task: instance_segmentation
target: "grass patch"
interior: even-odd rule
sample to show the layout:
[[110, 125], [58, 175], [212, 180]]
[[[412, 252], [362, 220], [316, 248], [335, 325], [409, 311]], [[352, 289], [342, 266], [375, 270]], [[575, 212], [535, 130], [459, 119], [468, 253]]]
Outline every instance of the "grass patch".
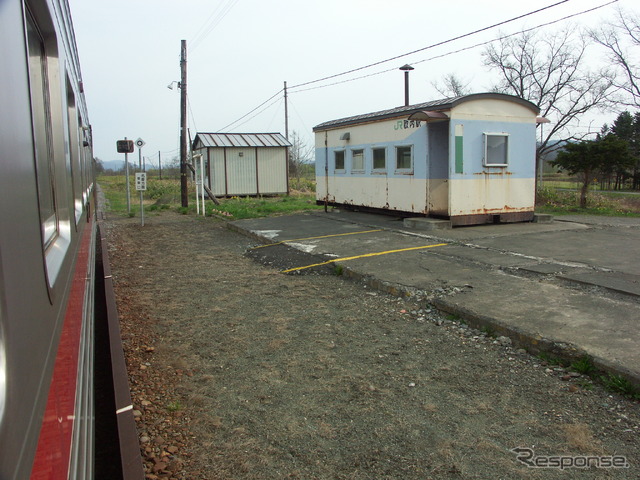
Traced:
[[619, 375], [609, 375], [605, 377], [601, 377], [601, 380], [605, 388], [610, 391], [636, 400], [640, 400], [640, 390], [636, 387], [627, 379]]
[[[303, 191], [293, 191], [292, 194], [274, 197], [234, 197], [226, 199], [219, 199], [221, 205], [215, 205], [210, 201], [206, 200], [205, 209], [208, 216], [212, 215], [226, 217], [230, 219], [241, 219], [262, 217], [276, 215], [282, 215], [311, 210], [319, 210], [324, 207], [316, 205], [315, 195], [311, 190], [310, 185]], [[178, 179], [163, 179], [149, 178], [147, 182], [147, 189], [144, 193], [145, 210], [152, 213], [168, 209], [173, 209], [179, 213], [186, 215], [196, 213], [196, 203], [195, 188], [194, 184], [189, 184], [189, 207], [181, 207], [180, 184]], [[99, 177], [98, 181], [105, 195], [108, 212], [125, 216], [135, 216], [135, 211], [139, 211], [139, 192], [135, 191], [134, 175], [130, 173], [129, 184], [131, 213], [127, 212], [126, 180], [124, 175], [104, 175]]]
[[207, 205], [206, 210], [208, 214], [223, 215], [233, 219], [238, 219], [255, 218], [276, 215], [284, 215], [304, 211], [315, 210], [319, 210], [323, 207], [315, 204], [315, 194], [299, 192], [288, 196], [272, 197], [234, 197], [227, 199], [221, 199], [220, 205]]
[[545, 181], [545, 186], [538, 189], [536, 203], [536, 212], [560, 215], [582, 214], [593, 215], [640, 217], [640, 195], [618, 192], [590, 192], [587, 198], [587, 208], [579, 208], [579, 191], [563, 190], [551, 187]]
[[182, 409], [183, 407], [180, 401], [178, 399], [167, 404], [167, 407], [166, 407], [169, 412], [176, 412]]
[[480, 330], [484, 333], [485, 333], [487, 337], [494, 338], [498, 337], [497, 336], [496, 332], [490, 327], [488, 326], [482, 326]]
[[584, 356], [572, 363], [571, 366], [572, 369], [577, 372], [586, 375], [590, 375], [595, 373], [596, 369], [591, 358], [587, 356]]
[[538, 356], [541, 360], [545, 362], [549, 365], [566, 367], [567, 366], [567, 362], [559, 358], [549, 354], [546, 352], [541, 352]]
[[335, 275], [338, 276], [342, 276], [344, 272], [343, 266], [341, 265], [335, 265], [333, 270]]

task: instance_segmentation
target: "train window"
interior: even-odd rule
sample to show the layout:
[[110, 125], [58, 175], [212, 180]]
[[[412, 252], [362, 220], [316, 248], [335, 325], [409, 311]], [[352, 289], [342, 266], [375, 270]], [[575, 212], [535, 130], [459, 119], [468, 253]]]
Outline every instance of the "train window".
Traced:
[[53, 161], [53, 152], [49, 95], [49, 87], [47, 77], [47, 61], [44, 41], [33, 18], [28, 13], [27, 18], [28, 52], [29, 56], [29, 72], [31, 95], [35, 150], [38, 195], [44, 246], [48, 247], [56, 238], [58, 231], [58, 222], [55, 199]]
[[75, 210], [75, 219], [76, 225], [80, 220], [83, 209], [82, 193], [80, 161], [80, 154], [82, 133], [77, 111], [74, 93], [72, 89], [70, 80], [67, 78], [66, 88], [67, 90], [67, 118], [69, 150], [68, 162], [71, 175], [71, 184], [70, 201], [73, 206], [72, 211]]

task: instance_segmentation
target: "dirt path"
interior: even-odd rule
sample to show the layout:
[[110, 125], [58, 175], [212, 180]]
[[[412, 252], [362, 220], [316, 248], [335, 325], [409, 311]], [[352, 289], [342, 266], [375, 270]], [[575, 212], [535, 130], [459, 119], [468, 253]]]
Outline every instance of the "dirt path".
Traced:
[[[244, 256], [252, 240], [227, 230], [221, 221], [182, 216], [168, 212], [146, 218], [142, 229], [136, 219], [111, 219], [103, 226], [107, 233], [140, 436], [149, 478], [219, 479], [357, 479], [638, 478], [640, 474], [640, 403], [609, 395], [583, 377], [572, 377], [556, 368], [433, 311], [423, 302], [409, 302], [382, 294], [332, 275], [283, 275]], [[516, 459], [515, 447], [530, 448], [541, 463], [545, 456], [596, 456], [602, 462], [624, 455], [630, 468], [567, 469], [531, 468]]]

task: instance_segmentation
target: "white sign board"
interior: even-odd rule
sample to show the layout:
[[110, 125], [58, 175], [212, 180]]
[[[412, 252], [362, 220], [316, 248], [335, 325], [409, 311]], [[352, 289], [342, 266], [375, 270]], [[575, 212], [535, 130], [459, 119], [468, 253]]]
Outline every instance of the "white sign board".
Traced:
[[147, 187], [147, 182], [146, 173], [142, 172], [143, 173], [135, 173], [135, 182], [136, 190], [139, 191], [146, 191]]

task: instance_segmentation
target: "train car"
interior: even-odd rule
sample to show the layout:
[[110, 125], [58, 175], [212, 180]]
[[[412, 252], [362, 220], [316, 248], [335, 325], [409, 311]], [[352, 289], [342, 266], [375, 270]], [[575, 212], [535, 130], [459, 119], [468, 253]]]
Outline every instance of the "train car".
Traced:
[[2, 202], [0, 210], [0, 479], [46, 479], [95, 478], [94, 326], [95, 308], [97, 226], [94, 189], [94, 162], [92, 154], [92, 131], [88, 116], [69, 6], [66, 0], [1, 0], [0, 5], [0, 117], [0, 189]]

